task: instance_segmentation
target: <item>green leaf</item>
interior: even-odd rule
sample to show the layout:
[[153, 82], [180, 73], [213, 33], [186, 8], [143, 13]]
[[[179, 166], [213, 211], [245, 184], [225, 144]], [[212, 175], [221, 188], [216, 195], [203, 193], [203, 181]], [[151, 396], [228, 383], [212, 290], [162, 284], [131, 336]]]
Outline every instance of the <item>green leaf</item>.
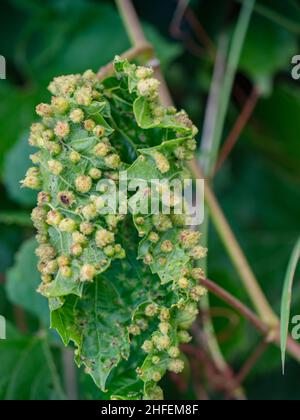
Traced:
[[149, 101], [144, 97], [138, 97], [134, 103], [133, 107], [136, 120], [139, 126], [146, 129], [154, 127], [155, 125], [153, 118]]
[[[136, 344], [133, 339], [129, 340], [127, 328], [138, 308], [154, 300], [159, 296], [164, 300], [165, 292], [160, 287], [157, 276], [151, 276], [150, 282], [149, 273], [145, 271], [141, 263], [137, 261], [135, 256], [128, 248], [127, 253], [128, 257], [127, 261], [117, 262], [104, 274], [99, 277], [95, 283], [88, 286], [84, 291], [83, 299], [73, 296], [68, 296], [62, 302], [63, 306], [53, 307], [51, 314], [51, 326], [56, 329], [62, 338], [66, 346], [72, 340], [78, 349], [76, 356], [77, 364], [83, 364], [97, 385], [104, 391], [108, 390], [104, 395], [104, 400], [114, 395], [119, 399], [128, 399], [141, 396], [143, 388], [143, 382], [137, 377], [135, 370], [143, 360], [144, 355], [140, 348], [135, 348]], [[131, 342], [131, 357], [129, 352]], [[125, 233], [129, 237], [132, 233]], [[125, 376], [124, 369], [127, 373]]]
[[51, 351], [50, 355], [46, 350], [47, 346], [44, 342], [45, 338], [33, 337], [24, 337], [20, 336], [12, 339], [4, 340], [0, 340], [0, 355], [1, 359], [0, 370], [0, 400], [49, 400], [62, 399], [63, 397], [61, 388], [56, 376], [57, 373], [53, 371], [55, 365], [52, 364], [55, 356]]
[[286, 349], [288, 336], [290, 317], [290, 313], [292, 294], [292, 290], [294, 278], [298, 262], [300, 258], [300, 237], [295, 246], [290, 259], [287, 270], [284, 282], [281, 305], [281, 326], [280, 330], [281, 346], [282, 364], [283, 374], [285, 369], [285, 363]]
[[49, 326], [49, 315], [48, 306], [46, 300], [35, 292], [40, 282], [40, 274], [37, 269], [37, 258], [35, 255], [35, 250], [37, 246], [35, 239], [30, 239], [23, 244], [18, 252], [14, 266], [7, 271], [6, 291], [9, 299], [12, 303], [17, 304], [36, 316], [43, 322], [45, 326]]

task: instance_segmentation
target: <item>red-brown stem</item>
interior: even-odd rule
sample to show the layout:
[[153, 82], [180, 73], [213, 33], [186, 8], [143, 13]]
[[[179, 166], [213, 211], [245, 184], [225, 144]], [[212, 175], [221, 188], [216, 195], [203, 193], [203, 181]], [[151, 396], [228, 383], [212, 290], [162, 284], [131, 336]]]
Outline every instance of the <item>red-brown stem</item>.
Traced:
[[264, 338], [259, 344], [255, 350], [244, 364], [239, 373], [236, 375], [235, 380], [237, 384], [242, 384], [253, 368], [257, 362], [261, 357], [266, 350], [269, 344]]
[[256, 87], [254, 87], [241, 112], [236, 122], [224, 144], [221, 149], [218, 161], [216, 165], [215, 172], [218, 172], [232, 151], [236, 144], [242, 132], [249, 121], [252, 115], [260, 95], [260, 90]]
[[[221, 299], [229, 305], [234, 308], [242, 315], [263, 335], [264, 335], [269, 343], [273, 343], [280, 346], [280, 335], [279, 326], [270, 328], [267, 324], [255, 315], [250, 309], [237, 299], [228, 292], [219, 286], [215, 283], [208, 279], [202, 279], [201, 284], [205, 287], [212, 293]], [[294, 358], [300, 362], [300, 345], [289, 336], [287, 344], [287, 350]]]

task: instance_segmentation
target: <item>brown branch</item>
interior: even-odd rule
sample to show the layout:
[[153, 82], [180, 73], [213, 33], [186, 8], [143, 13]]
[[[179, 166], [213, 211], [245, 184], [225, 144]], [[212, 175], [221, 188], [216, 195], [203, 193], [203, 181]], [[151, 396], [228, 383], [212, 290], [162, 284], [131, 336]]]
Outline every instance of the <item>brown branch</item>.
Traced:
[[266, 350], [269, 344], [264, 338], [259, 344], [255, 350], [244, 364], [239, 373], [236, 375], [235, 380], [238, 384], [242, 384], [251, 371], [254, 366], [264, 353]]
[[237, 142], [242, 132], [249, 121], [252, 115], [257, 103], [260, 93], [259, 89], [255, 86], [245, 104], [243, 109], [229, 135], [221, 149], [218, 161], [216, 165], [215, 172], [218, 172], [230, 154]]
[[[280, 336], [279, 325], [271, 327], [265, 322], [259, 318], [245, 305], [233, 296], [228, 292], [210, 280], [206, 279], [201, 279], [201, 284], [206, 287], [209, 291], [218, 297], [229, 305], [234, 308], [250, 322], [262, 335], [266, 337], [268, 343], [273, 343], [280, 347]], [[287, 345], [287, 349], [290, 355], [300, 362], [300, 345], [289, 336]]]

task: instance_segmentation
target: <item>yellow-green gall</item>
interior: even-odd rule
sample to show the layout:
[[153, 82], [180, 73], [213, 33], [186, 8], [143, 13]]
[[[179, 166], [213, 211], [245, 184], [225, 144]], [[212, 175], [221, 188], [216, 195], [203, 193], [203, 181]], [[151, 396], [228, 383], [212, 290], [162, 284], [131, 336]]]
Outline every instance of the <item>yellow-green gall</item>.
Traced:
[[63, 219], [63, 216], [56, 210], [52, 210], [48, 212], [46, 221], [48, 225], [53, 226], [59, 226], [59, 225]]
[[144, 342], [142, 346], [142, 350], [147, 353], [151, 353], [153, 349], [153, 345], [152, 341], [148, 340], [144, 341]]
[[170, 312], [168, 308], [163, 308], [160, 310], [160, 314], [159, 317], [162, 322], [167, 321], [170, 319]]
[[110, 214], [105, 217], [105, 219], [107, 224], [110, 230], [112, 230], [116, 229], [118, 224], [122, 219], [123, 218], [119, 215]]
[[105, 229], [101, 229], [96, 232], [95, 241], [96, 239], [96, 245], [101, 248], [103, 248], [110, 244], [114, 243], [115, 239], [115, 235], [111, 232]]
[[88, 131], [92, 131], [96, 125], [95, 121], [91, 119], [88, 119], [84, 121], [84, 128]]
[[162, 266], [165, 266], [167, 263], [167, 258], [165, 257], [160, 257], [158, 260], [158, 264]]
[[156, 335], [158, 336], [154, 336], [153, 339], [154, 344], [159, 351], [167, 350], [170, 346], [170, 340], [168, 336], [164, 335]]
[[184, 370], [184, 362], [180, 359], [173, 359], [175, 360], [170, 360], [168, 364], [168, 369], [169, 371], [177, 374], [180, 373]]
[[60, 154], [62, 150], [62, 148], [60, 144], [59, 143], [51, 142], [45, 142], [44, 146], [46, 150], [48, 150], [51, 154], [56, 156]]
[[61, 191], [63, 192], [59, 192], [57, 196], [59, 202], [65, 207], [71, 207], [75, 202], [75, 195], [70, 191]]
[[105, 200], [101, 197], [96, 197], [94, 201], [95, 206], [98, 211], [102, 210], [105, 206]]
[[183, 307], [178, 311], [177, 318], [178, 324], [181, 328], [186, 330], [187, 329], [191, 327], [197, 316], [199, 312], [197, 305], [197, 304], [190, 302], [183, 305]]
[[178, 338], [180, 343], [185, 343], [185, 344], [189, 343], [192, 339], [192, 338], [188, 332], [183, 330], [182, 330], [178, 332]]
[[32, 210], [31, 216], [32, 222], [33, 220], [34, 226], [38, 229], [39, 229], [43, 227], [47, 216], [47, 211], [42, 207], [38, 206]]
[[190, 230], [183, 230], [180, 232], [179, 239], [179, 240], [183, 248], [188, 249], [194, 247], [198, 243], [200, 239], [201, 233], [196, 231]]
[[82, 255], [83, 251], [82, 245], [76, 243], [71, 246], [71, 251], [72, 255], [75, 255], [73, 256], [78, 257]]
[[74, 243], [77, 243], [81, 245], [85, 245], [87, 242], [87, 238], [81, 233], [77, 231], [76, 231], [72, 233], [72, 239]]
[[85, 71], [82, 76], [83, 78], [84, 79], [90, 81], [97, 81], [97, 75], [90, 69], [89, 69]]
[[167, 335], [171, 327], [169, 323], [167, 322], [162, 322], [159, 324], [159, 328], [160, 332], [164, 335]]
[[57, 260], [59, 267], [62, 267], [70, 265], [71, 261], [69, 257], [65, 256], [61, 256], [57, 258]]
[[56, 256], [56, 252], [55, 248], [51, 246], [46, 244], [42, 244], [37, 248], [35, 252], [37, 256], [38, 257], [42, 260], [40, 261], [48, 261], [54, 259]]
[[74, 96], [77, 104], [87, 106], [91, 104], [92, 100], [92, 91], [90, 87], [81, 87], [76, 91]]
[[42, 138], [47, 142], [47, 141], [51, 141], [54, 137], [54, 132], [50, 129], [45, 130], [42, 134]]
[[149, 234], [149, 238], [150, 242], [155, 243], [157, 243], [158, 242], [160, 238], [158, 234], [156, 232], [152, 232]]
[[147, 305], [145, 309], [145, 315], [148, 317], [153, 317], [158, 314], [158, 310], [159, 310], [157, 305], [154, 303], [150, 303], [152, 304]]
[[186, 145], [187, 149], [191, 151], [195, 151], [197, 147], [196, 140], [194, 139], [189, 139], [186, 143]]
[[90, 191], [92, 187], [92, 181], [91, 177], [85, 175], [81, 175], [77, 177], [75, 181], [75, 186], [77, 191], [82, 193], [86, 193]]
[[190, 250], [189, 254], [193, 259], [198, 260], [206, 257], [207, 255], [208, 249], [204, 247], [200, 246], [196, 246]]
[[178, 284], [179, 288], [183, 289], [187, 289], [189, 287], [190, 283], [188, 279], [184, 277], [183, 277], [178, 280]]
[[53, 112], [51, 107], [50, 105], [45, 103], [42, 103], [36, 106], [36, 111], [37, 115], [41, 116], [42, 117], [49, 117], [51, 116]]
[[105, 157], [104, 159], [105, 165], [112, 169], [116, 169], [119, 168], [120, 164], [121, 164], [121, 160], [119, 156], [120, 155], [115, 154], [111, 154], [111, 155]]
[[121, 259], [125, 259], [126, 257], [126, 251], [123, 249], [120, 250], [120, 251], [116, 253], [116, 258]]
[[89, 172], [89, 176], [94, 180], [99, 180], [101, 178], [102, 174], [101, 170], [100, 170], [97, 168], [91, 168]]
[[153, 372], [152, 376], [152, 380], [155, 382], [159, 382], [162, 378], [161, 373], [158, 371], [154, 371], [156, 372]]
[[75, 108], [70, 114], [70, 119], [73, 123], [77, 124], [81, 123], [84, 119], [84, 111], [79, 108]]
[[135, 221], [137, 225], [143, 225], [145, 223], [145, 219], [144, 218], [140, 216], [141, 217], [136, 217]]
[[39, 169], [34, 167], [28, 169], [25, 179], [22, 181], [21, 182], [22, 187], [25, 187], [31, 189], [40, 189], [42, 186], [42, 182]]
[[88, 282], [93, 281], [93, 280], [96, 275], [96, 270], [94, 266], [90, 264], [86, 264], [82, 266], [80, 273], [80, 280], [83, 282]]
[[70, 233], [74, 232], [77, 226], [76, 222], [73, 219], [69, 218], [64, 218], [59, 224], [59, 229], [61, 232], [65, 232]]
[[138, 79], [144, 79], [152, 76], [153, 74], [153, 69], [150, 67], [140, 66], [136, 68], [135, 74]]
[[62, 276], [66, 278], [70, 278], [71, 277], [73, 273], [71, 267], [67, 266], [63, 266], [60, 268], [60, 272]]
[[75, 90], [76, 84], [77, 84], [79, 80], [79, 76], [77, 75], [68, 75], [66, 76], [62, 76], [54, 78], [54, 80], [49, 84], [48, 88], [51, 93], [56, 96], [65, 96], [67, 97], [73, 94]]
[[132, 336], [137, 336], [141, 334], [141, 330], [137, 325], [133, 324], [128, 327], [128, 330], [129, 334], [134, 335]]
[[110, 147], [107, 143], [99, 143], [94, 147], [93, 152], [95, 155], [96, 156], [102, 158], [107, 156], [110, 151], [111, 148]]
[[55, 274], [57, 272], [58, 268], [58, 264], [56, 260], [52, 260], [48, 262], [45, 265], [43, 272], [46, 274]]
[[68, 110], [70, 105], [68, 100], [66, 98], [62, 97], [52, 97], [52, 98], [51, 102], [53, 111], [57, 114], [65, 114]]
[[146, 254], [143, 260], [144, 264], [149, 265], [153, 263], [154, 261], [153, 256], [149, 253], [147, 254]]
[[45, 126], [43, 124], [39, 123], [33, 123], [30, 128], [30, 132], [33, 134], [38, 135], [42, 134], [45, 129]]
[[41, 161], [41, 154], [42, 153], [38, 152], [34, 154], [31, 154], [30, 156], [30, 160], [31, 160], [33, 164], [39, 164]]
[[105, 250], [103, 250], [106, 256], [110, 258], [112, 258], [115, 254], [115, 247], [111, 246], [113, 245], [108, 245], [108, 246], [103, 249]]
[[205, 278], [205, 273], [203, 269], [199, 268], [196, 268], [192, 269], [191, 273], [191, 277], [195, 280], [200, 280]]
[[153, 157], [155, 161], [157, 169], [163, 174], [167, 173], [170, 169], [170, 164], [167, 158], [160, 152], [156, 151], [153, 155]]
[[91, 223], [87, 222], [82, 222], [80, 225], [80, 232], [87, 236], [91, 235], [94, 231], [94, 227]]
[[53, 281], [53, 277], [49, 274], [44, 274], [42, 275], [41, 276], [41, 280], [43, 284], [48, 284], [52, 282]]
[[190, 294], [191, 299], [197, 302], [203, 297], [207, 294], [207, 289], [199, 285], [196, 286], [191, 289]]
[[151, 360], [153, 365], [158, 365], [160, 363], [161, 359], [159, 356], [153, 356]]
[[138, 94], [141, 96], [145, 96], [156, 97], [158, 94], [158, 90], [160, 83], [157, 79], [153, 78], [149, 78], [147, 79], [142, 79], [138, 82], [137, 86]]
[[171, 358], [175, 358], [179, 357], [180, 353], [180, 351], [178, 347], [174, 346], [173, 346], [169, 348], [168, 353]]
[[93, 203], [91, 203], [82, 208], [82, 212], [81, 210], [83, 217], [87, 220], [91, 220], [96, 218], [98, 213], [97, 214], [97, 209], [95, 204]]
[[96, 125], [93, 130], [93, 134], [98, 137], [103, 137], [105, 133], [105, 129], [104, 127], [100, 125]]
[[54, 129], [54, 133], [60, 138], [63, 138], [69, 135], [70, 131], [70, 128], [68, 123], [64, 121], [58, 121]]
[[153, 224], [155, 227], [159, 232], [163, 232], [168, 230], [172, 228], [172, 222], [170, 218], [166, 215], [160, 214], [156, 214], [158, 215], [153, 215], [152, 220]]
[[173, 248], [173, 245], [171, 241], [167, 240], [166, 240], [162, 242], [160, 248], [162, 252], [167, 253], [168, 253], [172, 252]]
[[57, 176], [61, 174], [63, 170], [63, 166], [61, 162], [57, 160], [49, 160], [47, 163], [49, 170], [52, 174]]
[[176, 158], [180, 160], [184, 160], [186, 156], [186, 150], [183, 146], [179, 146], [174, 150], [174, 154]]
[[48, 239], [49, 239], [47, 234], [45, 233], [39, 233], [36, 235], [36, 239], [39, 244], [44, 244], [48, 243]]
[[39, 206], [40, 206], [44, 204], [46, 204], [50, 202], [51, 200], [51, 195], [49, 193], [42, 191], [38, 193], [38, 201], [37, 199]]
[[69, 156], [69, 158], [71, 162], [76, 164], [77, 163], [81, 160], [81, 155], [76, 151], [72, 151]]

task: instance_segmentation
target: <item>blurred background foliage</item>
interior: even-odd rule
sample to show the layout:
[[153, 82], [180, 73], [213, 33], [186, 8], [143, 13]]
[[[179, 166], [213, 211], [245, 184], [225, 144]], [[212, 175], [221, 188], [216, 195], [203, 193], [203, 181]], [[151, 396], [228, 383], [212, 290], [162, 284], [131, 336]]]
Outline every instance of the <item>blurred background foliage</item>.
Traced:
[[[2, 0], [0, 7], [0, 53], [7, 59], [7, 80], [0, 80], [0, 174], [1, 178], [0, 227], [0, 312], [8, 321], [6, 341], [0, 341], [0, 399], [45, 399], [68, 398], [94, 399], [103, 398], [83, 372], [72, 369], [69, 352], [63, 349], [55, 334], [48, 331], [48, 314], [46, 301], [34, 292], [39, 280], [34, 253], [35, 242], [29, 213], [35, 202], [35, 194], [19, 188], [19, 182], [29, 164], [27, 138], [28, 129], [34, 118], [35, 105], [50, 98], [45, 88], [55, 75], [80, 72], [88, 68], [96, 70], [130, 46], [113, 2], [84, 0]], [[227, 137], [253, 87], [261, 92], [254, 112], [236, 147], [216, 176], [215, 187], [220, 202], [256, 274], [274, 309], [278, 312], [284, 275], [291, 250], [300, 230], [300, 116], [300, 83], [291, 79], [291, 57], [300, 52], [300, 8], [297, 0], [258, 0], [252, 18], [235, 83], [223, 139]], [[135, 0], [135, 5], [144, 25], [147, 36], [155, 47], [176, 103], [187, 110], [201, 131], [214, 62], [215, 47], [221, 33], [231, 33], [237, 18], [241, 2], [232, 0], [191, 0], [189, 12], [176, 27], [177, 0], [151, 1]], [[270, 348], [258, 362], [244, 384], [247, 396], [251, 399], [300, 399], [300, 366], [289, 360], [285, 377], [281, 376], [279, 350]], [[238, 370], [245, 360], [252, 353], [260, 339], [250, 326], [219, 300], [212, 298], [212, 313], [223, 351], [234, 370]], [[209, 237], [209, 276], [248, 304], [248, 298], [215, 233], [212, 228]], [[194, 399], [196, 395], [187, 371], [188, 388], [179, 390], [171, 377], [167, 379], [167, 399]], [[300, 285], [298, 272], [293, 300], [293, 314], [300, 314]], [[224, 398], [216, 390], [208, 388], [209, 398]]]

